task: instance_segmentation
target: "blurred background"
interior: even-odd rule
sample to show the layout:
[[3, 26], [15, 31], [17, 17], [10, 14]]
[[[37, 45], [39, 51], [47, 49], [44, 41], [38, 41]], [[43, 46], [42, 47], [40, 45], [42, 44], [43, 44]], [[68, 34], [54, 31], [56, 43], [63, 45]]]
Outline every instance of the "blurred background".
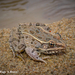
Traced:
[[19, 23], [27, 23], [34, 22], [47, 23], [51, 23], [62, 19], [63, 18], [70, 18], [75, 16], [75, 0], [0, 0], [0, 26], [1, 30], [3, 28], [11, 28], [15, 26], [16, 27], [17, 27]]

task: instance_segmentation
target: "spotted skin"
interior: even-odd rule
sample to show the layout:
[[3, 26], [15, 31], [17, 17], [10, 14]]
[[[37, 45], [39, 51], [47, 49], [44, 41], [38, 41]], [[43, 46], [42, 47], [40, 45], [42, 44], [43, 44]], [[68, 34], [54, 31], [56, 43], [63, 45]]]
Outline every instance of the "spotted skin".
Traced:
[[[38, 23], [32, 23], [34, 24], [30, 23], [31, 24], [20, 24], [18, 28], [17, 29], [13, 29], [11, 32], [9, 40], [10, 46], [12, 49], [14, 56], [16, 54], [17, 55], [18, 54], [19, 57], [19, 54], [18, 53], [21, 53], [22, 51], [26, 51], [27, 54], [34, 60], [41, 61], [45, 63], [47, 62], [45, 61], [40, 57], [39, 57], [38, 53], [50, 54], [54, 53], [58, 53], [64, 51], [66, 47], [64, 42], [63, 41], [60, 36], [58, 35], [60, 38], [58, 39], [56, 35], [51, 34], [49, 31], [51, 30], [47, 25]], [[17, 52], [17, 54], [16, 53]]]

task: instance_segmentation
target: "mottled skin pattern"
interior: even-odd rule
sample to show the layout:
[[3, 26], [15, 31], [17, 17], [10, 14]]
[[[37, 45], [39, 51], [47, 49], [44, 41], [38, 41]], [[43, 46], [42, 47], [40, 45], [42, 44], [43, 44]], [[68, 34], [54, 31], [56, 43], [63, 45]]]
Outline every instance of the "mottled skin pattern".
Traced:
[[50, 54], [54, 53], [58, 53], [64, 51], [66, 47], [65, 44], [62, 39], [59, 33], [55, 34], [55, 35], [50, 33], [49, 31], [51, 30], [47, 25], [38, 23], [33, 23], [35, 24], [29, 23], [31, 24], [20, 24], [18, 28], [19, 29], [16, 29], [12, 30], [12, 31], [10, 35], [10, 39], [9, 40], [10, 46], [12, 49], [14, 56], [16, 56], [14, 55], [21, 57], [19, 58], [23, 59], [21, 55], [18, 54], [22, 52], [22, 51], [26, 51], [27, 54], [33, 59], [38, 61], [42, 61], [46, 63], [46, 61], [45, 61], [41, 58], [39, 57], [38, 53]]

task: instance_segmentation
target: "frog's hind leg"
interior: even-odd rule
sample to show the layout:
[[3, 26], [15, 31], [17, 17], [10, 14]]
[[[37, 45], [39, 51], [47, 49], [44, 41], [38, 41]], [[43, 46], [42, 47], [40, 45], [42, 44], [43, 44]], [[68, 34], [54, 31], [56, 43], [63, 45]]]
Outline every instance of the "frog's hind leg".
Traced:
[[[24, 37], [17, 34], [16, 33], [16, 29], [14, 30], [12, 30], [10, 34], [9, 41], [10, 47], [13, 53], [13, 56], [16, 57], [16, 56], [23, 60], [25, 62], [22, 55], [21, 56], [21, 52], [25, 50]], [[20, 36], [20, 40], [19, 38]], [[20, 43], [20, 41], [21, 41], [21, 42]]]
[[15, 52], [16, 54], [15, 48], [13, 46], [13, 31], [10, 32], [9, 41], [9, 45], [13, 53], [14, 58], [16, 56]]
[[29, 47], [25, 49], [26, 53], [34, 60], [39, 61], [41, 61], [47, 64], [47, 62], [43, 60], [43, 59], [39, 57], [38, 52], [33, 48]]

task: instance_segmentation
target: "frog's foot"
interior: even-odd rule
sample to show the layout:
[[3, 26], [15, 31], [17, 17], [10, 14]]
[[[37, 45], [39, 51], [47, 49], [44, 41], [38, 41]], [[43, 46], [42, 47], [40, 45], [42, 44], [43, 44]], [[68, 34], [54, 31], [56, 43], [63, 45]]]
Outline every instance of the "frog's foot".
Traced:
[[25, 49], [26, 53], [34, 60], [39, 61], [41, 61], [47, 64], [47, 62], [43, 60], [43, 59], [39, 57], [38, 52], [33, 48], [29, 47]]
[[17, 53], [16, 51], [15, 56], [16, 57], [20, 58], [25, 64], [25, 61], [22, 54], [21, 53]]

